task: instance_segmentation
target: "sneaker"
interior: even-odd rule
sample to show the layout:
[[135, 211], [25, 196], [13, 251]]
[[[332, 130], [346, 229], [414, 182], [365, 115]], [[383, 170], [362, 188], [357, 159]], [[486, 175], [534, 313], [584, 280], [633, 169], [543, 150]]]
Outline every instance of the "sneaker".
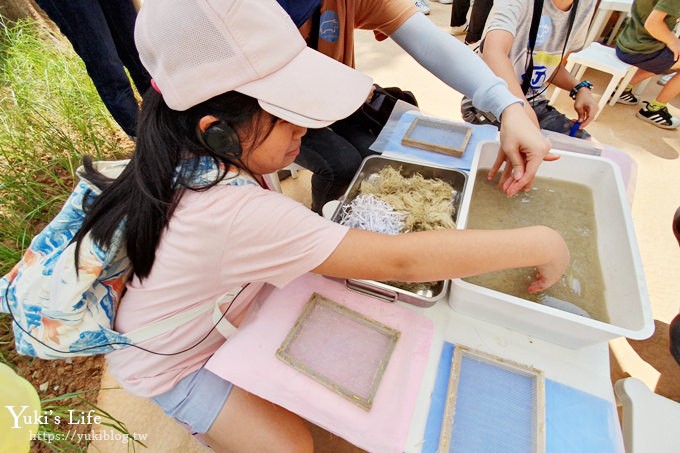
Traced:
[[480, 47], [480, 43], [479, 41], [475, 42], [468, 42], [466, 39], [464, 42], [467, 47], [473, 51], [473, 52], [478, 53]]
[[425, 15], [429, 15], [431, 11], [427, 2], [427, 0], [415, 0], [415, 6], [418, 7], [421, 12]]
[[468, 32], [469, 26], [467, 22], [465, 24], [458, 26], [452, 26], [450, 29], [450, 34], [455, 36], [460, 35], [466, 34]]
[[629, 105], [636, 105], [640, 102], [638, 98], [633, 94], [632, 89], [628, 89], [624, 91], [623, 91], [619, 98], [618, 98], [616, 102], [619, 103]]
[[665, 129], [677, 129], [680, 125], [680, 120], [671, 116], [667, 108], [665, 107], [657, 111], [652, 111], [648, 109], [649, 103], [645, 101], [646, 106], [638, 111], [636, 115], [637, 117], [658, 127]]
[[461, 115], [464, 121], [468, 123], [480, 125], [498, 125], [494, 116], [490, 113], [486, 113], [481, 111], [474, 106], [471, 99], [465, 96], [461, 99]]
[[658, 85], [665, 86], [671, 78], [675, 76], [678, 73], [674, 72], [665, 75], [658, 80], [657, 83]]

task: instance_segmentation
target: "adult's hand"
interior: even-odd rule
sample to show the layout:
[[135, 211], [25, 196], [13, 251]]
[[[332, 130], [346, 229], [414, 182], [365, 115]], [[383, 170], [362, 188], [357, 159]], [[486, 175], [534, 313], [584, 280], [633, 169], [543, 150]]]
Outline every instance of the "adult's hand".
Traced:
[[522, 189], [526, 190], [530, 189], [537, 171], [542, 161], [554, 161], [560, 157], [550, 153], [551, 145], [549, 140], [542, 135], [540, 131], [525, 113], [520, 103], [516, 103], [506, 107], [501, 116], [500, 139], [500, 149], [495, 162], [487, 178], [493, 179], [501, 168], [505, 164], [500, 178], [499, 185], [508, 196], [516, 195]]

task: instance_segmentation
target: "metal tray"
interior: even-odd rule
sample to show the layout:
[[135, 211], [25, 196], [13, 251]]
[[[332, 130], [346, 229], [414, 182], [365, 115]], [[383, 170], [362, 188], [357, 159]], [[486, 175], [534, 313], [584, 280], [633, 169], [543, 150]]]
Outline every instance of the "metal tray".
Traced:
[[[409, 177], [417, 173], [428, 179], [440, 179], [448, 183], [458, 192], [454, 200], [453, 220], [456, 222], [467, 180], [467, 174], [460, 170], [380, 156], [370, 156], [363, 161], [345, 194], [341, 199], [330, 220], [338, 223], [342, 220], [343, 208], [358, 196], [361, 183], [388, 165], [395, 169], [401, 169], [401, 174], [405, 177]], [[416, 292], [406, 290], [380, 282], [369, 280], [360, 280], [348, 279], [346, 283], [347, 288], [389, 302], [400, 301], [422, 307], [429, 307], [447, 295], [450, 281], [446, 280], [440, 281], [426, 290], [420, 290]]]

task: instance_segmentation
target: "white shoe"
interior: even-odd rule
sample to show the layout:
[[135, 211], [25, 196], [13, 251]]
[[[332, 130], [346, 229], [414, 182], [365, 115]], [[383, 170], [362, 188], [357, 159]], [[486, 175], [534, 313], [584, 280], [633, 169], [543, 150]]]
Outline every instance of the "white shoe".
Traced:
[[678, 73], [674, 72], [663, 76], [657, 82], [658, 85], [665, 86], [671, 78], [675, 76]]
[[469, 26], [467, 22], [465, 24], [458, 26], [452, 26], [450, 29], [450, 34], [456, 36], [465, 34], [468, 32]]
[[421, 12], [425, 15], [429, 15], [431, 11], [428, 4], [427, 5], [427, 0], [415, 0], [415, 6], [418, 7]]
[[453, 0], [437, 0], [439, 3], [444, 4], [452, 4], [453, 2]]

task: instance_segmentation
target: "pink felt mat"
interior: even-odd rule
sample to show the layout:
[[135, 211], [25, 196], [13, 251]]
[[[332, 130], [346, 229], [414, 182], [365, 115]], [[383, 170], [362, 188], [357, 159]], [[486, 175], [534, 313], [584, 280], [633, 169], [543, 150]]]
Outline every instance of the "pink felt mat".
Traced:
[[[347, 290], [344, 284], [308, 273], [283, 289], [265, 290], [266, 296], [257, 310], [249, 314], [245, 324], [208, 362], [207, 368], [237, 386], [288, 409], [365, 450], [379, 452], [402, 452], [406, 442], [418, 392], [425, 368], [433, 333], [433, 323], [421, 314], [399, 304], [388, 303]], [[317, 382], [276, 358], [275, 354], [301, 313], [305, 304], [315, 291], [319, 294], [401, 332], [392, 355], [374, 399], [371, 410], [367, 412]]]

